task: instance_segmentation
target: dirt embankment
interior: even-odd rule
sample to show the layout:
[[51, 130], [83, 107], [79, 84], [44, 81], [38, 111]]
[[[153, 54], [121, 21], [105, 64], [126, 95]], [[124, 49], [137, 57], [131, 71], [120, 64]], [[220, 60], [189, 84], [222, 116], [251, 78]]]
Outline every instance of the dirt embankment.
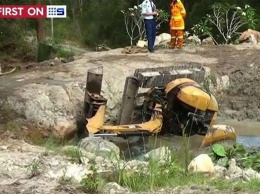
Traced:
[[247, 120], [260, 121], [260, 62], [259, 47], [245, 46], [232, 47], [228, 47], [217, 47], [207, 53], [206, 56], [214, 56], [218, 59], [218, 63], [214, 65], [211, 65], [214, 70], [219, 75], [228, 75], [229, 77], [230, 84], [228, 89], [217, 94], [217, 99], [220, 106], [220, 112], [222, 117], [239, 120]]

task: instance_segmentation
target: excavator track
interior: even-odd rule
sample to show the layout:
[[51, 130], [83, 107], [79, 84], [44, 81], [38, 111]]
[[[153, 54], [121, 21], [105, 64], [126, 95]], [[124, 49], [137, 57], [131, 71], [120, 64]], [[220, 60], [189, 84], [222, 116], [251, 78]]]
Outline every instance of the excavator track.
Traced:
[[205, 71], [205, 70], [201, 64], [191, 63], [193, 64], [182, 64], [165, 67], [150, 68], [146, 68], [136, 69], [134, 75], [139, 81], [139, 86], [142, 88], [150, 88], [160, 86], [164, 86], [172, 80], [174, 80], [180, 78], [189, 78], [193, 80], [198, 83], [202, 83], [204, 81]]

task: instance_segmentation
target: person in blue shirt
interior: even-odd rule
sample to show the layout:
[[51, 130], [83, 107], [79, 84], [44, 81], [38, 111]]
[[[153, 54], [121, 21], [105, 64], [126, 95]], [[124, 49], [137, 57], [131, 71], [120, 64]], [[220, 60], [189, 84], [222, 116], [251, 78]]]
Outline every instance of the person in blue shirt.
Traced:
[[141, 12], [144, 19], [146, 33], [148, 44], [148, 48], [149, 52], [154, 52], [154, 46], [156, 35], [156, 17], [158, 13], [158, 10], [157, 10], [155, 5], [153, 1], [151, 0], [144, 0], [139, 6], [142, 10]]

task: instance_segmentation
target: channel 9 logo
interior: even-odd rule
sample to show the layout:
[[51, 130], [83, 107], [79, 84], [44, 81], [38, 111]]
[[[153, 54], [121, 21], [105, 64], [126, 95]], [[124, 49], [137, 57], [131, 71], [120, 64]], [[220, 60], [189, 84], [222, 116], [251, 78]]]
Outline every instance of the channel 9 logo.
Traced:
[[0, 5], [0, 18], [66, 18], [67, 14], [66, 7], [66, 5]]
[[66, 6], [64, 5], [47, 5], [47, 18], [66, 18]]

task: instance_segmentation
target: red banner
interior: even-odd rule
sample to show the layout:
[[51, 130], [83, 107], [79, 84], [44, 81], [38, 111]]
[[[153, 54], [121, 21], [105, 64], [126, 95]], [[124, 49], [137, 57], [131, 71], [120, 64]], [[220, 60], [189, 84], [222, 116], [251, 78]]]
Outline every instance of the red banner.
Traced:
[[66, 5], [0, 5], [0, 18], [66, 18]]

